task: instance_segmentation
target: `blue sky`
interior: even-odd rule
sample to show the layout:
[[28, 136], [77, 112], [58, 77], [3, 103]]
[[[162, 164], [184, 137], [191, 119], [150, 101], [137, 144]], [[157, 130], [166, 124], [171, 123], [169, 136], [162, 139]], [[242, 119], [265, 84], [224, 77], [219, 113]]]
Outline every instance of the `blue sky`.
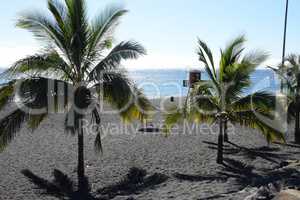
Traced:
[[[106, 5], [112, 3], [122, 4], [130, 11], [123, 19], [121, 24], [118, 28], [116, 34], [117, 41], [133, 39], [143, 44], [148, 49], [148, 55], [136, 61], [123, 63], [127, 68], [169, 68], [193, 66], [198, 65], [197, 58], [195, 53], [197, 45], [197, 37], [207, 42], [217, 56], [221, 47], [224, 47], [227, 41], [240, 34], [246, 34], [248, 40], [247, 45], [248, 49], [262, 49], [267, 51], [272, 55], [266, 64], [274, 64], [280, 61], [282, 48], [283, 23], [284, 19], [285, 0], [166, 0], [87, 0], [90, 17], [94, 16], [98, 12]], [[19, 11], [29, 10], [34, 8], [39, 9], [46, 9], [46, 0], [12, 0], [2, 2], [1, 7], [0, 20], [1, 27], [0, 36], [0, 67], [6, 67], [16, 60], [23, 57], [34, 53], [38, 51], [40, 43], [36, 42], [30, 33], [13, 27]], [[290, 0], [290, 6], [287, 39], [287, 53], [300, 53], [300, 0]]]

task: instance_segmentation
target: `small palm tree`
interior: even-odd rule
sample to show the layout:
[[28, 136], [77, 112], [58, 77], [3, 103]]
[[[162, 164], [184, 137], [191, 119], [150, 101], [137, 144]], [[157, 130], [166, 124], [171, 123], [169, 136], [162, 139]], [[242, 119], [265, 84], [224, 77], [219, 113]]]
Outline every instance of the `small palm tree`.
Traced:
[[300, 126], [299, 122], [300, 118], [300, 94], [299, 96], [300, 90], [300, 56], [298, 56], [294, 54], [291, 54], [286, 60], [288, 61], [287, 70], [288, 83], [290, 94], [288, 95], [290, 98], [289, 113], [295, 116], [295, 130], [294, 135], [295, 143], [300, 144]]
[[[100, 107], [99, 96], [119, 110], [121, 115], [125, 120], [142, 119], [146, 117], [146, 111], [151, 109], [150, 103], [136, 87], [128, 79], [124, 70], [120, 70], [120, 64], [122, 60], [131, 59], [136, 59], [140, 56], [145, 54], [145, 48], [133, 41], [122, 42], [112, 48], [114, 30], [120, 19], [127, 11], [120, 7], [112, 6], [106, 8], [101, 14], [89, 23], [87, 16], [87, 8], [84, 0], [66, 0], [62, 2], [55, 0], [48, 0], [49, 15], [39, 12], [33, 12], [25, 13], [19, 17], [17, 24], [18, 27], [31, 31], [37, 39], [46, 45], [46, 51], [36, 55], [28, 57], [17, 62], [3, 74], [11, 80], [0, 89], [0, 109], [2, 109], [11, 98], [18, 99], [18, 108], [0, 120], [0, 149], [3, 150], [8, 143], [14, 138], [22, 123], [27, 122], [32, 129], [36, 128], [46, 118], [49, 113], [61, 111], [66, 112], [65, 129], [78, 137], [78, 184], [79, 190], [83, 189], [85, 184], [84, 165], [84, 132], [82, 124], [82, 120], [92, 117], [92, 123], [98, 127], [95, 145], [97, 151], [101, 151]], [[13, 90], [17, 87], [18, 91]]]
[[286, 90], [284, 91], [289, 99], [288, 114], [290, 120], [292, 118], [291, 117], [295, 118], [295, 124], [294, 135], [295, 143], [300, 144], [300, 121], [299, 123], [300, 117], [300, 94], [299, 96], [300, 90], [300, 55], [291, 54], [284, 60], [286, 61], [284, 66], [281, 65], [277, 68], [275, 68], [269, 67], [276, 72], [283, 81]]
[[200, 62], [204, 64], [209, 80], [205, 81], [200, 81], [193, 85], [191, 91], [188, 96], [187, 104], [182, 108], [178, 108], [174, 111], [166, 115], [166, 129], [170, 130], [173, 124], [185, 119], [195, 122], [206, 123], [211, 123], [219, 122], [218, 146], [217, 163], [223, 163], [223, 147], [224, 135], [227, 135], [227, 123], [238, 124], [248, 127], [259, 129], [266, 137], [269, 142], [278, 139], [283, 140], [283, 135], [262, 121], [256, 116], [255, 112], [267, 117], [271, 117], [271, 109], [274, 105], [274, 96], [263, 91], [256, 92], [248, 95], [244, 95], [245, 90], [251, 85], [250, 76], [257, 66], [263, 62], [268, 57], [265, 53], [258, 51], [241, 56], [243, 55], [245, 39], [243, 35], [235, 39], [223, 50], [221, 50], [221, 55], [218, 72], [216, 69], [211, 51], [203, 41], [199, 40], [198, 54]]

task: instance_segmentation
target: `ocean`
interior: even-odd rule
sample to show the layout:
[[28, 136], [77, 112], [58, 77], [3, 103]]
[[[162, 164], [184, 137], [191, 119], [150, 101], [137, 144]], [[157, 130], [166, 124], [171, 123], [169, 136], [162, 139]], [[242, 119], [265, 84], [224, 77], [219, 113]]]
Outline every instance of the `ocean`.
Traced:
[[[174, 96], [175, 97], [184, 96], [188, 93], [188, 88], [183, 86], [183, 80], [188, 80], [189, 71], [184, 69], [145, 69], [141, 70], [129, 70], [128, 73], [129, 76], [138, 87], [138, 88], [142, 89], [145, 94], [148, 98], [158, 98]], [[272, 92], [278, 91], [280, 82], [277, 76], [272, 70], [268, 69], [258, 69], [251, 75], [252, 86], [243, 92], [246, 94], [255, 91], [264, 90]], [[201, 76], [202, 80], [207, 80], [207, 75], [203, 70]], [[6, 82], [5, 80], [0, 80], [0, 84]]]
[[[157, 98], [174, 96], [175, 97], [181, 96], [185, 96], [189, 89], [183, 86], [183, 80], [187, 80], [189, 72], [188, 70], [180, 69], [145, 69], [143, 70], [131, 70], [128, 72], [130, 77], [134, 82], [137, 86], [143, 90], [147, 97], [152, 98]], [[277, 76], [272, 70], [268, 69], [257, 69], [251, 76], [252, 85], [244, 91], [244, 94], [248, 94], [257, 91], [265, 90], [270, 92], [274, 92], [278, 91], [280, 82]], [[203, 70], [200, 78], [207, 81], [207, 75]]]

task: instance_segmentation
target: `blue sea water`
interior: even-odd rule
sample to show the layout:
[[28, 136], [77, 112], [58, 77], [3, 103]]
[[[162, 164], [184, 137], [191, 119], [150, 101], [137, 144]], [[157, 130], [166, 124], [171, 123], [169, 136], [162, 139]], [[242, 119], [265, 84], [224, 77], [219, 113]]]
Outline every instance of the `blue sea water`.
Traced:
[[[183, 80], [188, 80], [188, 70], [180, 69], [146, 69], [144, 70], [133, 70], [129, 71], [129, 75], [137, 85], [137, 86], [143, 90], [147, 97], [152, 98], [157, 98], [173, 96], [184, 96], [188, 93], [188, 88], [183, 87]], [[278, 91], [279, 87], [279, 81], [275, 74], [272, 70], [266, 69], [257, 69], [251, 76], [252, 85], [248, 89], [244, 91], [245, 94], [252, 93], [250, 92], [265, 90], [270, 92], [274, 92]], [[203, 80], [207, 79], [207, 74], [203, 71], [202, 76], [201, 74]]]
[[[180, 96], [184, 96], [188, 93], [188, 88], [183, 87], [183, 80], [187, 80], [188, 78], [189, 71], [184, 69], [145, 69], [143, 70], [128, 70], [129, 76], [134, 82], [137, 86], [143, 90], [147, 97], [152, 98], [157, 98], [174, 96], [176, 97]], [[243, 92], [246, 94], [255, 91], [264, 90], [272, 92], [278, 91], [279, 87], [279, 81], [275, 74], [272, 70], [268, 69], [258, 69], [251, 75], [252, 86]], [[207, 80], [207, 74], [203, 71], [202, 76], [201, 74], [203, 80]], [[0, 84], [6, 82], [5, 80], [0, 80]]]

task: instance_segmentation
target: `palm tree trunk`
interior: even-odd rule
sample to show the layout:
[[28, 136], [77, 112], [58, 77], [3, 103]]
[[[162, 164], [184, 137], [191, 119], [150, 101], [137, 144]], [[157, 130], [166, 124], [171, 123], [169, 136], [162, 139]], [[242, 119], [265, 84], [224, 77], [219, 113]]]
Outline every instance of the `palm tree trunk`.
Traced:
[[295, 142], [296, 144], [300, 144], [300, 129], [299, 131], [300, 127], [299, 120], [300, 114], [298, 109], [296, 110], [295, 125]]
[[298, 73], [297, 76], [297, 80], [296, 97], [296, 109], [295, 126], [295, 142], [296, 144], [300, 144], [300, 133], [299, 116], [300, 104], [299, 106], [300, 102], [300, 93], [299, 95], [300, 89], [300, 73]]
[[219, 129], [218, 144], [217, 162], [218, 164], [222, 164], [223, 162], [223, 122], [221, 118], [219, 124]]
[[[287, 28], [288, 12], [289, 4], [289, 0], [286, 0], [285, 15], [284, 24], [284, 28], [283, 43], [282, 59], [281, 67], [284, 67], [285, 56], [286, 44], [286, 38]], [[284, 89], [284, 82], [281, 78], [281, 83], [280, 87], [282, 93]]]
[[227, 129], [227, 119], [224, 123], [224, 142], [228, 142], [229, 140]]
[[85, 178], [84, 155], [84, 137], [82, 123], [81, 118], [79, 121], [78, 139], [78, 165], [77, 169], [78, 181], [78, 189], [79, 191], [83, 191], [85, 187]]

